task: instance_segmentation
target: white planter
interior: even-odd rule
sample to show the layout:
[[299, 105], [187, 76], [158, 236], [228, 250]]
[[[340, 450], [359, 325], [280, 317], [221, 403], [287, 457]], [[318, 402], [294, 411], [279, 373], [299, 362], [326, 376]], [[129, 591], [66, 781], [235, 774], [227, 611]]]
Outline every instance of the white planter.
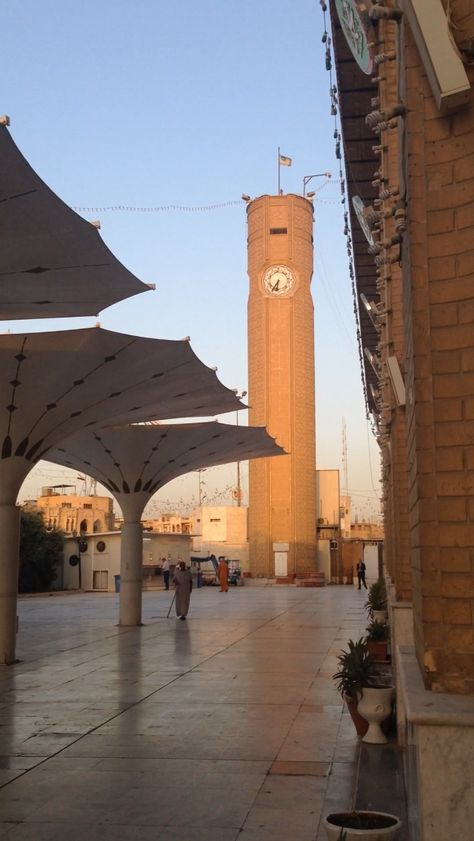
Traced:
[[362, 737], [362, 741], [374, 744], [384, 744], [388, 742], [380, 727], [380, 723], [390, 715], [391, 709], [391, 704], [394, 693], [393, 687], [365, 687], [362, 691], [362, 695], [358, 703], [358, 711], [369, 723], [369, 727], [366, 734]]
[[[324, 825], [329, 841], [338, 841], [341, 837], [341, 828], [344, 834], [345, 841], [395, 841], [399, 834], [402, 825], [400, 820], [396, 816], [381, 812], [366, 812], [362, 811], [353, 813], [339, 813], [327, 816], [324, 820]], [[366, 816], [370, 816], [375, 820], [370, 822], [376, 822], [389, 823], [390, 825], [377, 828], [356, 828], [358, 821], [354, 821], [355, 827], [350, 827], [352, 817], [356, 819], [359, 815], [362, 819]], [[338, 821], [342, 818], [342, 823]]]

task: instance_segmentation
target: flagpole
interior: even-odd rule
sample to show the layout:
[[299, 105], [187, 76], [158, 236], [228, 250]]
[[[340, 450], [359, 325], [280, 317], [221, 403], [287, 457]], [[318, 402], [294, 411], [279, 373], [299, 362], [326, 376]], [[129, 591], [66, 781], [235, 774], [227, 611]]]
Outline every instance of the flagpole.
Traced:
[[280, 163], [281, 165], [280, 156], [280, 147], [278, 147], [278, 193], [276, 194], [280, 195]]

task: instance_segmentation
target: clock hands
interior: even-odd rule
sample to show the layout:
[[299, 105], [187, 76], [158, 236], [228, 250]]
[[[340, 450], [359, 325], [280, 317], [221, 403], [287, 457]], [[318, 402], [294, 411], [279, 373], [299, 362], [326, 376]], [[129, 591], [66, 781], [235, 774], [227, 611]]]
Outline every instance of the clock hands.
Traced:
[[274, 266], [267, 269], [263, 278], [263, 286], [267, 293], [277, 296], [282, 296], [288, 294], [294, 286], [294, 278], [291, 272], [291, 270], [284, 266]]

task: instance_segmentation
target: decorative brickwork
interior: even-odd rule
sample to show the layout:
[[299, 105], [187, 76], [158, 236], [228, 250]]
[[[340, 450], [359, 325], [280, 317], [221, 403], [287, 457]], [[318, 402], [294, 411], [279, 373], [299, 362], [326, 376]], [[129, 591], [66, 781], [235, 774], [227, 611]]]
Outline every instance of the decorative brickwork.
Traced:
[[[281, 577], [309, 574], [315, 570], [316, 558], [314, 338], [314, 319], [310, 285], [312, 273], [312, 205], [308, 200], [296, 195], [259, 197], [248, 205], [248, 270], [250, 283], [248, 309], [249, 379], [249, 424], [264, 426], [290, 454], [286, 458], [253, 460], [249, 467], [249, 522], [250, 568], [252, 575], [258, 577], [275, 577], [274, 543], [288, 543], [287, 572], [280, 571]], [[288, 292], [280, 296], [263, 287], [262, 277], [268, 268], [280, 265], [288, 267], [294, 275], [295, 286]], [[270, 233], [276, 229], [286, 229], [286, 233]]]
[[[474, 639], [472, 610], [474, 603], [474, 477], [471, 453], [474, 440], [473, 402], [474, 314], [474, 96], [469, 106], [447, 117], [439, 114], [410, 30], [404, 25], [405, 50], [402, 59], [401, 74], [406, 80], [406, 146], [405, 171], [408, 193], [409, 223], [407, 243], [403, 254], [405, 351], [406, 355], [407, 427], [409, 463], [409, 503], [415, 639], [418, 659], [428, 688], [441, 692], [474, 693]], [[474, 37], [474, 11], [472, 3], [452, 3], [452, 15], [465, 11], [458, 37]], [[474, 84], [474, 71], [467, 68]]]
[[[398, 406], [390, 382], [385, 382], [381, 389], [384, 403], [390, 407], [389, 443], [382, 447], [383, 464], [386, 475], [384, 490], [384, 502], [386, 543], [385, 562], [395, 588], [396, 598], [400, 601], [410, 601], [412, 597], [409, 543], [408, 494], [408, 467], [406, 437], [405, 406]], [[380, 303], [387, 313], [382, 323], [380, 340], [382, 357], [395, 356], [403, 376], [405, 369], [405, 343], [403, 318], [402, 268], [397, 262], [379, 269], [379, 282], [383, 282], [380, 288]], [[380, 167], [385, 178], [384, 185], [400, 188], [400, 163], [398, 133], [393, 131], [385, 134], [380, 156]], [[397, 62], [386, 62], [380, 83], [381, 109], [389, 109], [397, 99]], [[395, 29], [392, 24], [385, 27], [385, 48], [387, 52], [396, 50]], [[393, 219], [389, 218], [385, 224], [384, 236], [393, 236]]]

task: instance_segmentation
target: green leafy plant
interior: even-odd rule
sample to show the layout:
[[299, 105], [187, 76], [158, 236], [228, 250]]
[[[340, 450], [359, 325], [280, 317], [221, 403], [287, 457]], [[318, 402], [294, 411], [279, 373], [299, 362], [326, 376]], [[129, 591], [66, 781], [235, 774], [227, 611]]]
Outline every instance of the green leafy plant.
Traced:
[[62, 533], [55, 529], [49, 530], [45, 527], [42, 513], [23, 510], [21, 514], [19, 555], [20, 559], [19, 572], [19, 592], [43, 592], [49, 590], [55, 581], [63, 559], [63, 549], [64, 539]]
[[366, 639], [371, 641], [378, 642], [383, 642], [388, 640], [388, 627], [386, 624], [376, 621], [372, 620], [368, 627], [366, 628], [367, 632], [367, 636]]
[[367, 602], [364, 604], [370, 617], [374, 611], [386, 610], [387, 606], [387, 597], [385, 581], [382, 577], [375, 582], [369, 587]]
[[368, 651], [366, 641], [361, 637], [358, 641], [348, 640], [348, 650], [343, 650], [338, 657], [339, 670], [333, 675], [337, 689], [343, 697], [347, 697], [356, 701], [364, 687], [373, 685], [377, 677], [377, 667], [375, 661]]

